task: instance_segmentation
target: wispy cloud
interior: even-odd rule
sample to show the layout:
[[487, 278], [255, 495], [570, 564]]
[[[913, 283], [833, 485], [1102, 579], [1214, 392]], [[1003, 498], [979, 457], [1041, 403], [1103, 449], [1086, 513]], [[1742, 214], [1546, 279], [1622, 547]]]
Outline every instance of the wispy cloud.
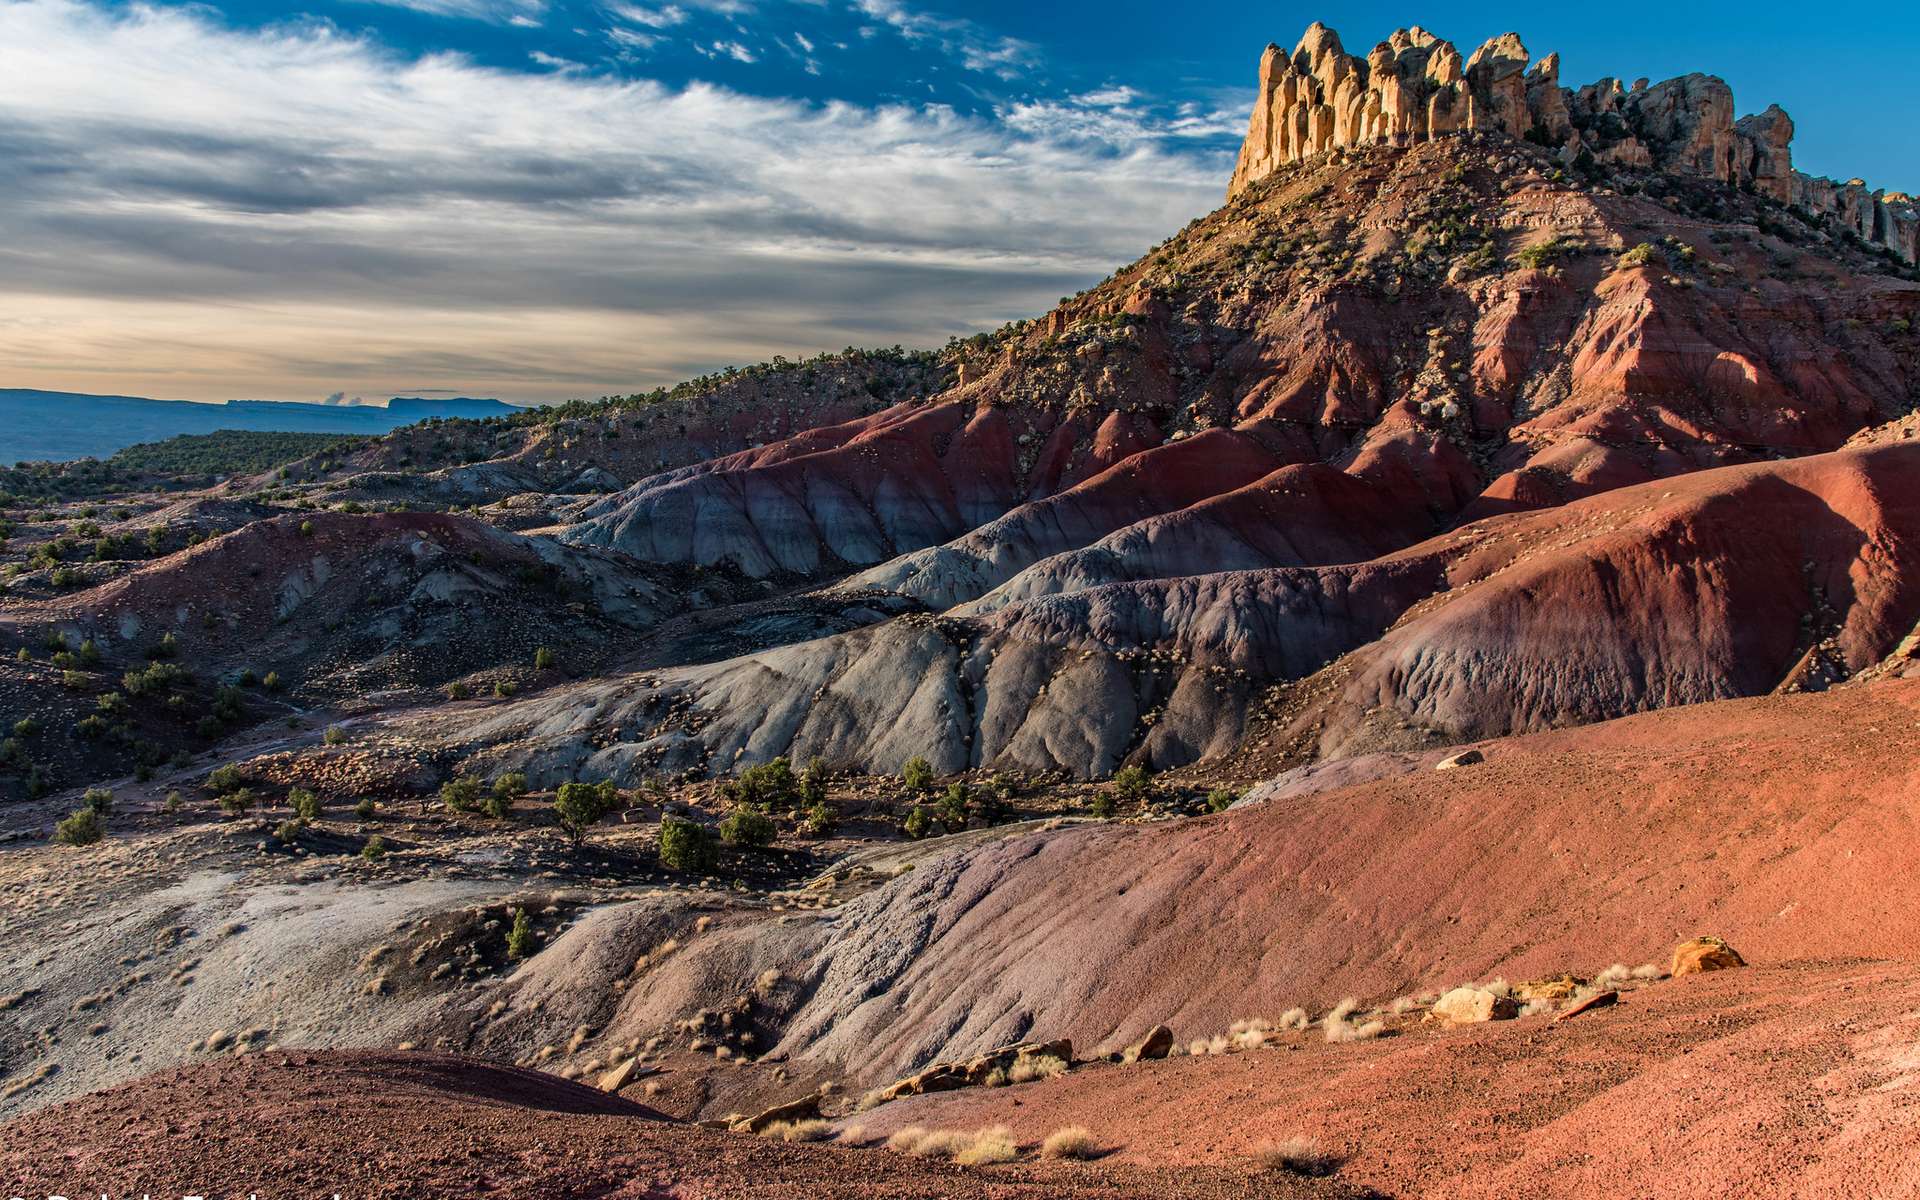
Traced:
[[547, 9], [546, 0], [366, 0], [366, 2], [430, 13], [436, 15], [526, 26], [538, 26]]
[[1038, 62], [1037, 50], [1031, 44], [1019, 39], [993, 34], [971, 19], [946, 17], [911, 8], [899, 0], [855, 0], [854, 9], [864, 15], [891, 27], [909, 42], [933, 43], [957, 59], [969, 70], [992, 74], [1008, 81]]
[[999, 119], [966, 117], [943, 107], [804, 102], [748, 96], [703, 83], [677, 88], [567, 69], [500, 70], [447, 54], [410, 59], [324, 24], [233, 31], [204, 8], [105, 9], [76, 0], [0, 1], [0, 162], [7, 163], [7, 200], [0, 208], [0, 384], [157, 391], [182, 396], [380, 394], [437, 370], [440, 385], [519, 398], [550, 398], [651, 385], [721, 364], [854, 344], [925, 344], [1044, 309], [1057, 295], [1099, 277], [1218, 201], [1228, 164], [1215, 148], [1176, 151], [1164, 136], [1096, 137], [1026, 107]]

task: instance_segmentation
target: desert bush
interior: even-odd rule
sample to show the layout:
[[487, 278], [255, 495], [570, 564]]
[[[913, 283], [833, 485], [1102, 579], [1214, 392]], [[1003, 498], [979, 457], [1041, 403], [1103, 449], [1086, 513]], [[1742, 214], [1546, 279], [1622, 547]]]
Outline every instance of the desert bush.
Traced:
[[931, 819], [923, 806], [915, 805], [903, 821], [903, 832], [910, 839], [919, 840], [925, 837], [929, 831]]
[[723, 792], [738, 804], [754, 805], [772, 809], [791, 807], [799, 793], [799, 780], [792, 770], [789, 760], [783, 756], [747, 769], [736, 778], [722, 785]]
[[261, 687], [270, 692], [277, 692], [282, 686], [282, 680], [276, 671], [270, 671], [261, 679]]
[[111, 814], [113, 810], [113, 796], [110, 790], [95, 787], [87, 789], [83, 795], [83, 802], [88, 809], [103, 817]]
[[1091, 815], [1100, 820], [1110, 820], [1116, 813], [1116, 803], [1114, 795], [1108, 791], [1101, 791], [1095, 795], [1089, 806]]
[[294, 788], [288, 795], [289, 802], [299, 820], [310, 822], [321, 818], [321, 803], [319, 797], [312, 791], [302, 788]]
[[1206, 803], [1209, 810], [1216, 813], [1226, 811], [1237, 801], [1238, 797], [1236, 793], [1226, 788], [1217, 788], [1212, 790], [1207, 794]]
[[578, 782], [563, 783], [557, 791], [554, 806], [555, 814], [563, 830], [576, 847], [582, 843], [588, 829], [616, 807], [618, 802], [617, 788], [609, 780], [597, 785]]
[[1112, 782], [1114, 789], [1122, 799], [1132, 803], [1139, 803], [1146, 800], [1151, 790], [1151, 775], [1145, 768], [1138, 765], [1129, 765], [1114, 773]]
[[388, 850], [388, 843], [382, 836], [375, 834], [362, 846], [361, 857], [369, 861], [376, 861], [384, 857]]
[[256, 797], [251, 788], [241, 787], [224, 793], [220, 798], [220, 808], [231, 816], [242, 816], [251, 811], [255, 803]]
[[1031, 1055], [1023, 1053], [1016, 1057], [1009, 1071], [1009, 1081], [1016, 1084], [1058, 1077], [1068, 1072], [1069, 1066], [1063, 1059], [1053, 1055]]
[[371, 798], [363, 798], [355, 805], [355, 815], [362, 820], [373, 819], [376, 814], [376, 802]]
[[1343, 1163], [1341, 1157], [1324, 1149], [1312, 1138], [1296, 1137], [1284, 1141], [1263, 1143], [1254, 1150], [1255, 1159], [1264, 1169], [1311, 1177], [1323, 1177], [1334, 1174]]
[[460, 776], [443, 784], [439, 792], [439, 797], [449, 810], [457, 812], [471, 812], [478, 806], [481, 790], [479, 779], [466, 776]]
[[1069, 1126], [1051, 1133], [1042, 1143], [1040, 1151], [1043, 1158], [1081, 1160], [1093, 1158], [1100, 1152], [1099, 1143], [1087, 1128], [1079, 1126]]
[[205, 783], [206, 789], [217, 794], [230, 792], [242, 786], [241, 768], [236, 764], [226, 764], [216, 768], [209, 774]]
[[518, 687], [517, 683], [509, 678], [495, 682], [493, 693], [496, 698], [510, 698], [517, 693]]
[[83, 846], [99, 841], [104, 834], [104, 823], [98, 810], [88, 805], [78, 809], [55, 825], [54, 842], [72, 846]]
[[297, 840], [302, 830], [306, 828], [305, 822], [295, 818], [282, 821], [275, 829], [275, 837], [280, 842], [290, 844]]
[[327, 728], [323, 736], [324, 744], [331, 747], [342, 745], [346, 740], [345, 730], [336, 725]]
[[529, 957], [536, 949], [534, 933], [530, 919], [524, 907], [516, 909], [514, 920], [507, 937], [506, 946], [508, 955], [511, 959], [520, 960]]
[[802, 827], [808, 835], [816, 837], [828, 836], [835, 831], [838, 825], [838, 811], [832, 804], [822, 799], [807, 809]]
[[1650, 243], [1642, 242], [1620, 256], [1617, 263], [1622, 267], [1634, 267], [1651, 265], [1662, 258], [1659, 249]]
[[721, 823], [719, 828], [722, 837], [729, 845], [760, 847], [768, 846], [775, 839], [777, 832], [774, 822], [768, 814], [756, 804], [738, 803]]
[[171, 790], [167, 793], [161, 810], [169, 814], [178, 814], [184, 807], [184, 798], [181, 792], [177, 790]]
[[1359, 1006], [1357, 1001], [1348, 997], [1338, 1005], [1322, 1021], [1325, 1039], [1330, 1043], [1343, 1043], [1376, 1038], [1384, 1031], [1384, 1024], [1377, 1020], [1355, 1025], [1350, 1019]]
[[830, 1122], [818, 1119], [788, 1122], [776, 1122], [760, 1130], [760, 1137], [791, 1143], [827, 1141], [835, 1137], [835, 1130]]
[[930, 763], [924, 757], [916, 756], [903, 765], [901, 776], [903, 784], [911, 791], [924, 793], [931, 790], [934, 782], [934, 774]]
[[940, 802], [937, 815], [948, 832], [960, 832], [967, 827], [969, 806], [971, 797], [968, 787], [963, 781], [956, 780], [950, 786]]
[[469, 687], [463, 682], [455, 681], [445, 686], [445, 693], [448, 699], [452, 701], [467, 700], [471, 694]]
[[710, 871], [718, 857], [711, 838], [705, 827], [695, 822], [679, 818], [667, 817], [661, 821], [659, 839], [659, 857], [664, 866], [677, 871]]

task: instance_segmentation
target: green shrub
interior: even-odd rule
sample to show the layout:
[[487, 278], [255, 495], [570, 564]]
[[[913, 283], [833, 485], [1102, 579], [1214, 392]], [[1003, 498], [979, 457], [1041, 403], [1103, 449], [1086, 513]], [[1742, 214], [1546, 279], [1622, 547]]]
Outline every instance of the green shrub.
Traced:
[[1215, 788], [1207, 794], [1206, 803], [1209, 810], [1216, 813], [1225, 811], [1237, 801], [1238, 797], [1236, 793], [1226, 788]]
[[240, 787], [243, 781], [239, 764], [228, 764], [215, 768], [208, 776], [204, 787], [216, 794], [230, 792]]
[[925, 808], [916, 804], [908, 814], [903, 823], [903, 831], [910, 839], [919, 840], [925, 837], [929, 831], [931, 820]]
[[243, 816], [251, 811], [257, 798], [250, 788], [242, 787], [222, 794], [219, 802], [222, 810], [232, 816]]
[[338, 726], [329, 726], [323, 736], [324, 744], [328, 746], [340, 746], [346, 741], [346, 733]]
[[105, 832], [100, 812], [89, 806], [78, 809], [55, 825], [54, 842], [72, 846], [83, 846], [99, 841]]
[[1622, 267], [1636, 267], [1652, 265], [1662, 257], [1658, 248], [1650, 243], [1642, 242], [1621, 255], [1617, 263]]
[[363, 846], [361, 853], [362, 858], [371, 861], [379, 860], [387, 853], [388, 843], [382, 836], [375, 834]]
[[456, 701], [469, 699], [471, 693], [467, 685], [463, 682], [456, 681], [446, 685], [445, 692], [449, 700]]
[[110, 790], [95, 787], [87, 789], [83, 795], [83, 802], [88, 809], [103, 817], [111, 814], [113, 810], [113, 796]]
[[754, 804], [737, 803], [719, 826], [721, 836], [729, 845], [759, 847], [770, 845], [777, 835], [775, 823], [765, 810]]
[[610, 780], [598, 785], [575, 782], [562, 784], [555, 794], [554, 811], [563, 830], [576, 847], [582, 843], [588, 829], [618, 804], [618, 790]]
[[289, 801], [297, 817], [304, 821], [311, 822], [321, 818], [321, 803], [319, 797], [312, 791], [302, 788], [295, 788], [289, 794]]
[[941, 822], [949, 832], [958, 832], [966, 829], [971, 796], [966, 784], [957, 780], [950, 785], [939, 806], [938, 815]]
[[824, 798], [807, 808], [803, 824], [805, 832], [814, 837], [824, 837], [834, 832], [838, 826], [839, 817], [838, 810]]
[[447, 782], [441, 786], [439, 797], [449, 810], [457, 812], [471, 812], [478, 806], [481, 790], [479, 779], [463, 776]]
[[513, 923], [507, 937], [507, 952], [510, 959], [521, 960], [530, 956], [535, 949], [534, 933], [531, 922], [524, 907], [516, 910]]
[[375, 817], [377, 809], [376, 802], [371, 798], [362, 798], [356, 805], [354, 810], [357, 817], [362, 820], [369, 820]]
[[723, 786], [724, 793], [737, 804], [754, 805], [775, 809], [792, 807], [799, 793], [799, 781], [786, 757], [778, 757], [769, 762], [749, 768]]
[[1102, 820], [1109, 820], [1115, 815], [1116, 807], [1115, 799], [1112, 793], [1107, 791], [1100, 791], [1093, 799], [1090, 806], [1091, 814], [1096, 818]]
[[269, 671], [261, 681], [261, 687], [270, 692], [276, 692], [282, 687], [282, 681], [276, 671]]
[[704, 873], [712, 870], [717, 860], [717, 850], [706, 828], [695, 822], [681, 818], [665, 817], [660, 824], [659, 843], [659, 857], [662, 864], [672, 870]]
[[38, 732], [40, 724], [37, 718], [29, 716], [22, 718], [15, 722], [13, 729], [15, 735], [21, 737], [28, 737]]
[[916, 756], [908, 761], [902, 768], [902, 782], [910, 790], [916, 792], [926, 792], [931, 790], [934, 782], [934, 774], [930, 763], [924, 757]]
[[300, 833], [306, 827], [304, 822], [296, 818], [283, 820], [275, 829], [274, 835], [277, 840], [283, 843], [291, 843], [297, 840]]
[[1151, 774], [1144, 768], [1137, 765], [1130, 765], [1122, 768], [1114, 774], [1112, 782], [1115, 790], [1122, 799], [1136, 803], [1146, 800], [1151, 790]]
[[161, 810], [169, 814], [178, 814], [184, 807], [184, 798], [181, 792], [177, 790], [170, 790], [166, 796]]
[[509, 698], [517, 693], [517, 683], [510, 679], [495, 682], [493, 691], [496, 698]]
[[543, 646], [536, 650], [534, 658], [534, 666], [536, 670], [549, 670], [554, 666], [555, 658], [551, 649]]

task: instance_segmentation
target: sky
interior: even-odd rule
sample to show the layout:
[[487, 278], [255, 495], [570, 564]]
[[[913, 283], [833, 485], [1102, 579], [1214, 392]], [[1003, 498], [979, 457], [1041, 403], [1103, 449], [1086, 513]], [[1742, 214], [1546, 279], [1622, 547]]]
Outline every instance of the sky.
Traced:
[[1920, 53], [1920, 11], [1882, 5], [1857, 30], [1780, 3], [1690, 7], [1619, 2], [1604, 11], [1519, 4], [1326, 4], [1033, 0], [351, 0], [303, 5], [0, 0], [0, 386], [211, 400], [470, 394], [526, 403], [644, 390], [724, 366], [853, 346], [926, 345], [1040, 313], [1221, 203], [1262, 49], [1324, 19], [1359, 53], [1398, 27], [1420, 23], [1463, 48], [1516, 29], [1537, 57], [1559, 50], [1564, 84], [1709, 71], [1731, 82], [1742, 114], [1779, 101], [1797, 120], [1796, 166], [1894, 189], [1920, 192], [1920, 121], [1914, 121], [1910, 64]]

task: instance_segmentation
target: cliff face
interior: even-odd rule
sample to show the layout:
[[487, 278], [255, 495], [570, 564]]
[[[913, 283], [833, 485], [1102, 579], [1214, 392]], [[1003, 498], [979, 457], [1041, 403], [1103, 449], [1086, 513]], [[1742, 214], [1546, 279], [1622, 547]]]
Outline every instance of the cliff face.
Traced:
[[1560, 86], [1557, 54], [1530, 65], [1530, 54], [1516, 33], [1490, 39], [1465, 60], [1455, 46], [1417, 26], [1396, 32], [1363, 58], [1346, 53], [1337, 33], [1316, 21], [1290, 55], [1270, 44], [1262, 58], [1258, 96], [1230, 189], [1230, 197], [1282, 166], [1340, 146], [1410, 144], [1464, 131], [1493, 131], [1554, 148], [1566, 163], [1618, 164], [1718, 180], [1830, 217], [1866, 242], [1892, 250], [1908, 262], [1920, 261], [1920, 208], [1907, 194], [1868, 190], [1859, 179], [1842, 184], [1793, 171], [1791, 160], [1792, 119], [1778, 106], [1736, 120], [1732, 90], [1718, 77], [1694, 73], [1650, 86], [1644, 78], [1627, 87], [1611, 77], [1575, 90]]

